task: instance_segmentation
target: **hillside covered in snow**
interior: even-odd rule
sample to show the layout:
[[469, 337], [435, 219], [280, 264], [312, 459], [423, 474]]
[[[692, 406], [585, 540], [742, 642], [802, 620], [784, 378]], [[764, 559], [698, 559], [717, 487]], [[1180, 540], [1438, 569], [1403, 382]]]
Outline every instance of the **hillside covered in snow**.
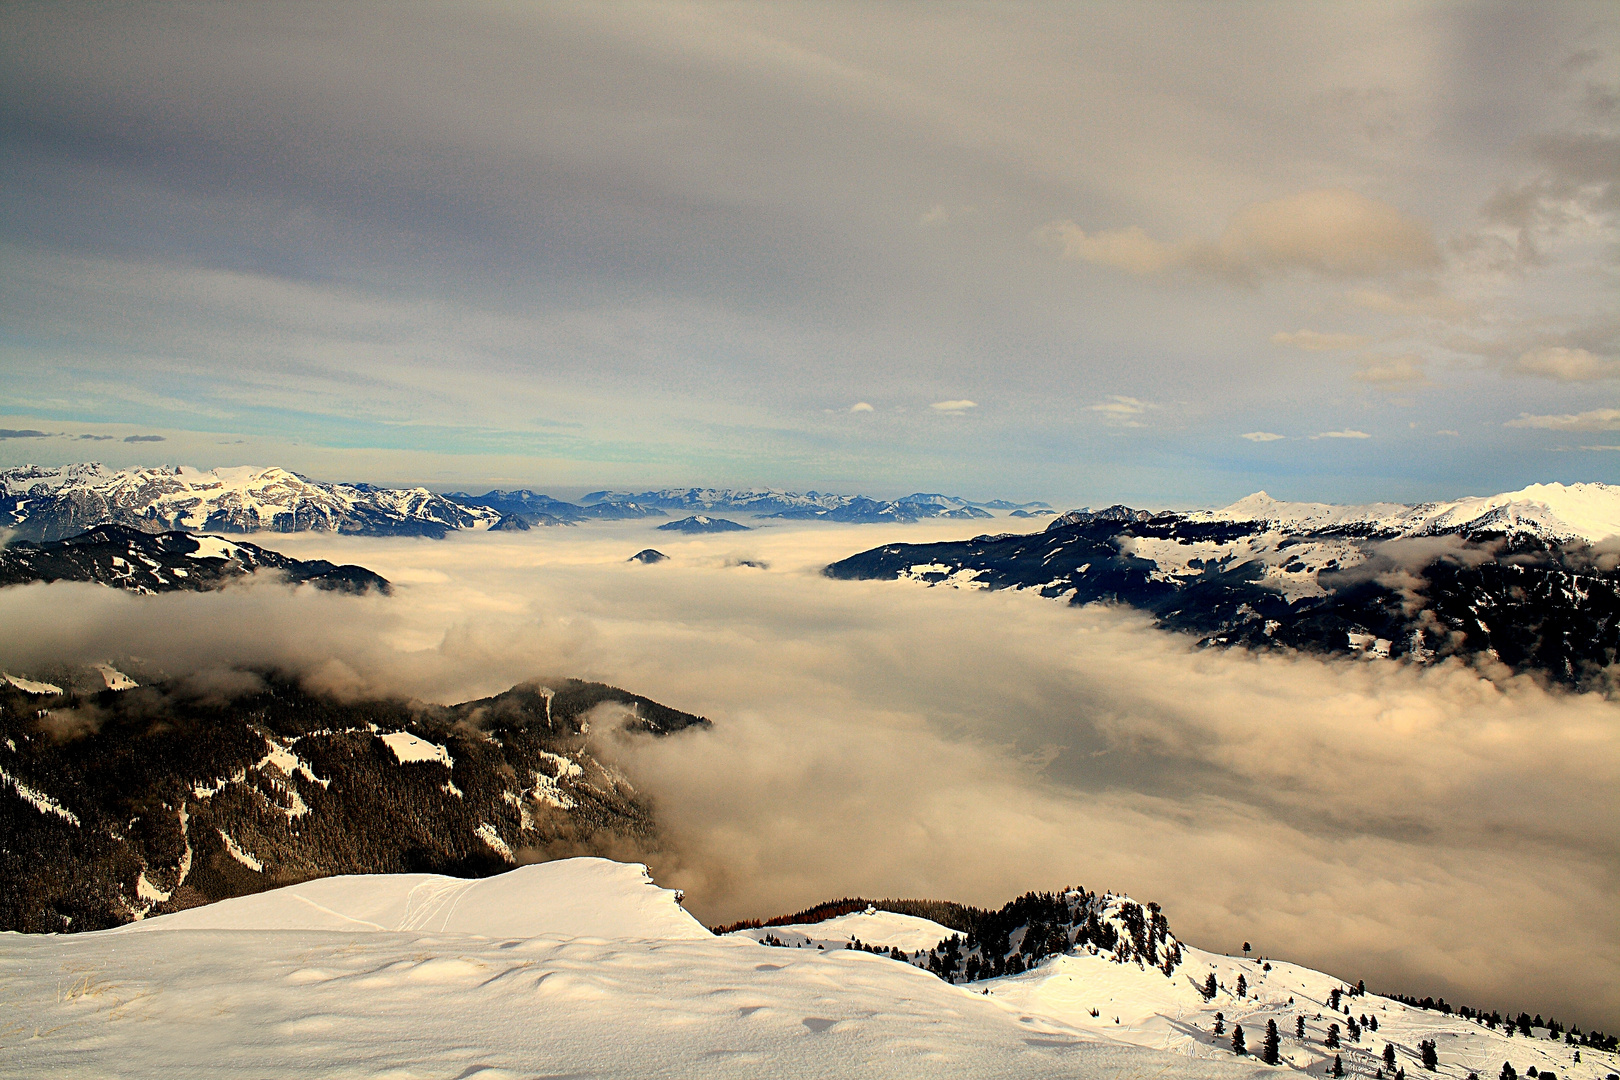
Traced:
[[879, 547], [831, 564], [827, 575], [847, 579], [895, 578], [970, 588], [1028, 588], [1072, 603], [1119, 602], [1151, 613], [1160, 626], [1196, 635], [1206, 645], [1282, 648], [1424, 663], [1455, 656], [1580, 686], [1602, 683], [1620, 652], [1620, 486], [1553, 484], [1486, 498], [1412, 507], [1386, 504], [1350, 507], [1275, 502], [1262, 493], [1216, 511], [1154, 513], [1125, 507], [1072, 511], [1055, 518], [1042, 533], [980, 536], [968, 541]]
[[[795, 940], [773, 948], [742, 934], [713, 937], [638, 865], [575, 857], [473, 881], [419, 874], [328, 878], [87, 935], [0, 935], [0, 966], [12, 987], [0, 1071], [8, 1075], [327, 1076], [853, 1077], [1065, 1077], [1172, 1076], [1197, 1080], [1284, 1075], [1498, 1077], [1508, 1062], [1516, 1075], [1601, 1080], [1616, 1071], [1615, 1055], [1544, 1026], [1509, 1036], [1504, 1025], [1400, 1003], [1307, 968], [1188, 949], [1171, 972], [1082, 942], [1041, 955], [1025, 970], [959, 985], [889, 953], [919, 951], [936, 932], [949, 935], [927, 951], [949, 950], [951, 928], [874, 910], [776, 931]], [[858, 931], [874, 936], [869, 948], [854, 947]]]

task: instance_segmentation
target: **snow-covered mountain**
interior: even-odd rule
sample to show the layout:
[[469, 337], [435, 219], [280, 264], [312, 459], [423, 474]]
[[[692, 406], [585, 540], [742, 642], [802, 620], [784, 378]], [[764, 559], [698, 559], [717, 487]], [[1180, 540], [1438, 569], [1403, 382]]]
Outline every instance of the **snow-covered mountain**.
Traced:
[[113, 470], [95, 462], [58, 467], [27, 466], [0, 471], [0, 527], [11, 531], [16, 539], [49, 540], [71, 537], [102, 524], [119, 524], [149, 532], [182, 531], [229, 533], [323, 531], [369, 535], [417, 535], [441, 538], [450, 531], [494, 526], [502, 514], [484, 507], [462, 505], [422, 488], [390, 489], [364, 484], [331, 484], [313, 481], [281, 468], [237, 467], [204, 471], [185, 466]]
[[635, 849], [655, 842], [651, 810], [617, 771], [597, 758], [587, 742], [592, 722], [661, 737], [707, 721], [603, 684], [563, 680], [521, 685], [494, 697], [447, 707], [388, 700], [342, 701], [309, 693], [293, 680], [272, 674], [237, 673], [251, 689], [227, 701], [180, 684], [148, 680], [140, 668], [122, 663], [87, 670], [0, 676], [0, 930], [87, 931], [323, 875], [420, 871], [488, 874], [559, 847], [569, 852]]
[[[836, 946], [834, 934], [856, 924], [781, 928], [826, 936], [825, 947], [767, 948], [743, 935], [712, 936], [679, 907], [680, 894], [657, 887], [641, 865], [579, 858], [522, 867], [477, 882], [420, 874], [331, 878], [163, 917], [115, 930], [66, 936], [0, 935], [0, 964], [10, 975], [4, 1072], [16, 1075], [482, 1077], [925, 1078], [1166, 1076], [1194, 1080], [1330, 1074], [1336, 1057], [1347, 1076], [1384, 1075], [1497, 1078], [1508, 1061], [1517, 1075], [1599, 1080], [1617, 1071], [1613, 1052], [1555, 1039], [1547, 1026], [1513, 1037], [1455, 1013], [1412, 1007], [1296, 965], [1208, 953], [1187, 946], [1173, 973], [1080, 946], [1043, 956], [1027, 971], [956, 985], [886, 953], [919, 951], [944, 926], [867, 914], [860, 926], [885, 953]], [[1277, 1065], [1262, 1063], [1268, 1020], [1276, 1024]], [[1245, 1030], [1247, 1054], [1232, 1050], [1236, 1027]], [[1434, 1072], [1422, 1064], [1432, 1043]]]
[[739, 531], [748, 531], [749, 527], [724, 518], [716, 518], [705, 515], [694, 515], [658, 526], [657, 531], [667, 531], [691, 534], [704, 534]]
[[1596, 542], [1620, 535], [1620, 486], [1595, 483], [1535, 484], [1519, 490], [1495, 495], [1412, 505], [1388, 503], [1361, 505], [1339, 505], [1277, 501], [1262, 490], [1222, 509], [1186, 515], [1193, 521], [1254, 522], [1293, 532], [1341, 532], [1378, 537], [1523, 533], [1551, 540]]
[[1304, 650], [1426, 663], [1452, 656], [1534, 672], [1571, 685], [1601, 684], [1620, 656], [1620, 570], [1610, 549], [1620, 525], [1620, 486], [1553, 484], [1486, 498], [1412, 507], [1394, 503], [1352, 507], [1277, 502], [1261, 493], [1217, 511], [1155, 513], [1124, 507], [1071, 511], [1054, 519], [1042, 533], [981, 536], [968, 541], [920, 545], [887, 544], [829, 565], [827, 575], [840, 578], [894, 578], [972, 588], [1028, 588], [1072, 603], [1119, 602], [1151, 612], [1162, 627], [1197, 634], [1204, 644]]
[[120, 525], [104, 525], [65, 540], [34, 542], [24, 541], [0, 550], [0, 587], [35, 582], [73, 581], [94, 583], [142, 594], [179, 591], [207, 591], [262, 570], [276, 572], [291, 583], [307, 582], [320, 589], [359, 593], [374, 589], [385, 594], [391, 591], [390, 583], [375, 573], [357, 565], [336, 565], [324, 560], [298, 560], [252, 544], [232, 542], [223, 537], [179, 532], [150, 533]]

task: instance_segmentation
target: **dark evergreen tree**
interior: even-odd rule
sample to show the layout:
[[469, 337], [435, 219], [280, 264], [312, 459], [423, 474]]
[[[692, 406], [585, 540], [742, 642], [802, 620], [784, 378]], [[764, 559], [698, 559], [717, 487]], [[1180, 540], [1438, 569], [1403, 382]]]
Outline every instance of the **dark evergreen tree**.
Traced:
[[1305, 1019], [1302, 1013], [1296, 1017], [1296, 1026], [1295, 1024], [1296, 1037], [1302, 1039], [1305, 1037]]
[[1244, 974], [1240, 973], [1237, 979], [1236, 986], [1236, 996], [1242, 998], [1246, 996], [1247, 992], [1247, 982]]
[[1221, 1011], [1216, 1013], [1213, 1033], [1218, 1036], [1224, 1033], [1225, 1029], [1224, 1020], [1224, 1015]]
[[1280, 1040], [1275, 1020], [1268, 1020], [1267, 1029], [1262, 1051], [1262, 1060], [1269, 1065], [1277, 1065], [1280, 1060]]
[[1233, 1052], [1239, 1056], [1243, 1056], [1247, 1054], [1247, 1048], [1244, 1033], [1241, 1024], [1234, 1025], [1231, 1046]]
[[1328, 1008], [1334, 1011], [1338, 1011], [1340, 1007], [1341, 989], [1335, 986], [1330, 992], [1328, 999]]
[[1429, 1071], [1436, 1071], [1438, 1063], [1437, 1049], [1435, 1040], [1422, 1040], [1420, 1044], [1420, 1055], [1423, 1066]]
[[1341, 1046], [1339, 1025], [1333, 1022], [1329, 1027], [1325, 1043], [1326, 1048], [1336, 1050]]
[[1345, 1074], [1341, 1056], [1336, 1054], [1334, 1060], [1331, 1075], [1336, 1078], [1342, 1078]]
[[1499, 1080], [1517, 1080], [1518, 1076], [1517, 1072], [1510, 1062], [1504, 1062], [1499, 1075]]
[[1392, 1044], [1386, 1042], [1382, 1057], [1387, 1068], [1394, 1069], [1396, 1061], [1396, 1051]]
[[1206, 1000], [1213, 1000], [1217, 992], [1217, 986], [1215, 973], [1212, 970], [1208, 975], [1204, 984], [1202, 992]]

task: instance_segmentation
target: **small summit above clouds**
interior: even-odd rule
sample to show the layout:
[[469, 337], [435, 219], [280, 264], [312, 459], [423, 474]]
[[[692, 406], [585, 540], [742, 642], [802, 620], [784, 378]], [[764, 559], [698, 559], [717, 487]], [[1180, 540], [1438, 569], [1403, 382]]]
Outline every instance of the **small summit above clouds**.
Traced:
[[695, 534], [718, 533], [740, 531], [748, 531], [749, 527], [724, 518], [714, 518], [704, 515], [695, 515], [657, 526], [658, 531], [668, 531]]
[[649, 565], [669, 561], [669, 556], [655, 549], [649, 548], [639, 551], [625, 561]]

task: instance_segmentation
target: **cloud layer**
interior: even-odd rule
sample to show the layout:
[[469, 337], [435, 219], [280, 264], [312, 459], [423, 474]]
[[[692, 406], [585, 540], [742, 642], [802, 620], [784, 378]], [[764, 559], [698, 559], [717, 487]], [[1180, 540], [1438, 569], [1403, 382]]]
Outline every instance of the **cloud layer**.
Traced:
[[1240, 942], [1380, 986], [1615, 1027], [1620, 1014], [1620, 919], [1615, 782], [1620, 779], [1620, 706], [1599, 697], [1551, 693], [1526, 680], [1489, 681], [1458, 665], [1432, 669], [1198, 650], [1125, 611], [1068, 608], [1037, 597], [822, 579], [821, 564], [877, 542], [961, 536], [961, 525], [933, 523], [900, 529], [775, 527], [733, 537], [662, 538], [671, 561], [651, 568], [622, 561], [646, 542], [645, 526], [611, 525], [428, 541], [285, 537], [289, 554], [365, 563], [399, 584], [393, 600], [255, 588], [143, 598], [85, 587], [0, 590], [0, 665], [10, 670], [62, 655], [91, 660], [133, 652], [174, 671], [236, 662], [292, 664], [319, 687], [462, 700], [543, 673], [601, 678], [712, 718], [714, 730], [694, 737], [609, 747], [656, 800], [672, 845], [656, 869], [706, 921], [775, 914], [846, 893], [928, 896], [995, 904], [1022, 890], [1080, 883], [1161, 901], [1177, 931], [1198, 945], [1227, 950]]

